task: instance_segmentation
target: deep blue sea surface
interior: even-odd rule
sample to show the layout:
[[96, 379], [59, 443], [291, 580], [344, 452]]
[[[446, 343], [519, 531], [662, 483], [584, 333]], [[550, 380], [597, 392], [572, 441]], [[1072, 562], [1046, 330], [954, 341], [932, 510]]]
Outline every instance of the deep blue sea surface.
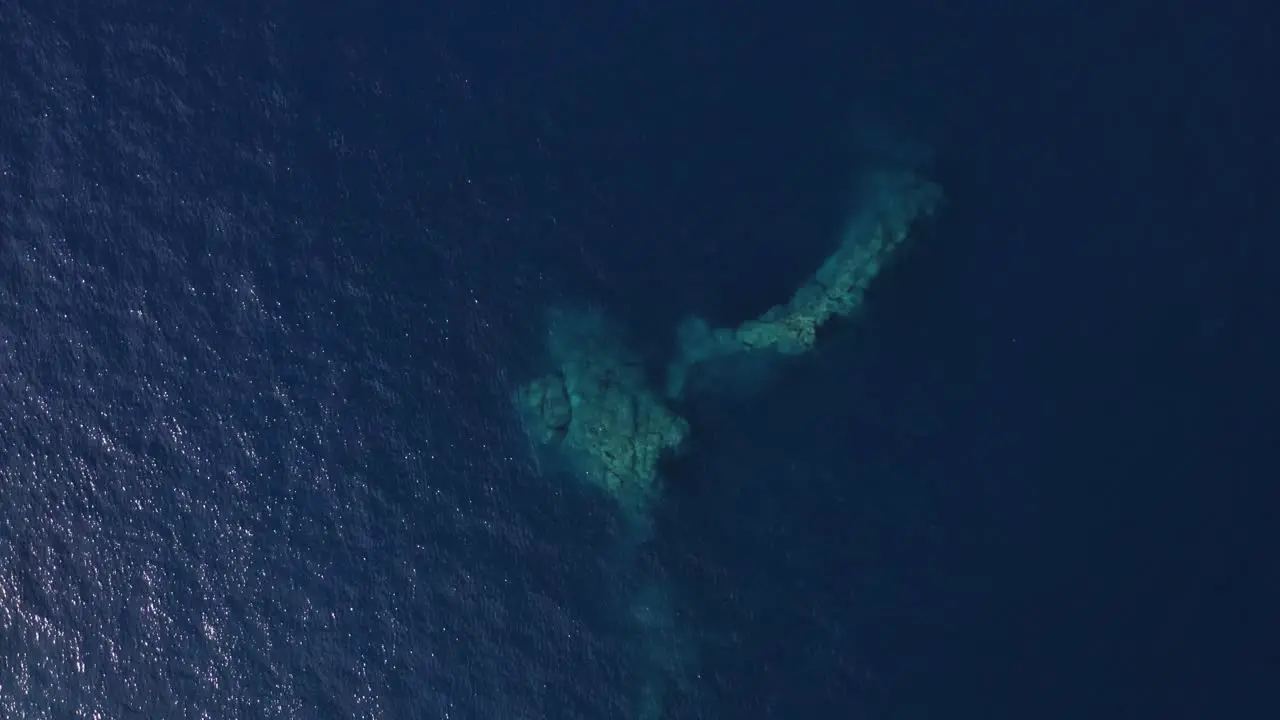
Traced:
[[[211, 2], [0, 0], [0, 718], [637, 719], [636, 686], [657, 671], [672, 680], [659, 720], [727, 718], [1275, 718], [1280, 671], [1274, 482], [1280, 422], [1280, 224], [1274, 12], [1263, 3], [745, 2], [655, 0]], [[832, 250], [857, 170], [887, 155], [914, 157], [948, 191], [947, 207], [874, 288], [863, 315], [824, 334], [820, 348], [758, 394], [697, 408], [690, 453], [670, 467], [651, 538], [636, 547], [606, 497], [538, 460], [510, 402], [514, 388], [540, 370], [545, 309], [565, 303], [600, 306], [657, 357], [686, 312], [735, 324], [784, 299]]]

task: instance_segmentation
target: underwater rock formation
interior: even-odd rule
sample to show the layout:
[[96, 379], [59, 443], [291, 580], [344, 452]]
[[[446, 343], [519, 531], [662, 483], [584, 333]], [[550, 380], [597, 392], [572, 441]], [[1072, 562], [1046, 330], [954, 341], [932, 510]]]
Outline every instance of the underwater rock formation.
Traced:
[[[689, 423], [675, 411], [696, 392], [730, 389], [749, 390], [759, 386], [779, 360], [812, 351], [820, 329], [834, 317], [848, 317], [858, 309], [870, 284], [904, 244], [917, 220], [933, 213], [943, 198], [938, 186], [909, 171], [879, 171], [863, 177], [861, 202], [845, 227], [839, 246], [787, 301], [735, 327], [715, 328], [700, 318], [689, 318], [678, 328], [677, 355], [666, 366], [665, 395], [641, 357], [631, 350], [623, 333], [596, 308], [551, 311], [549, 315], [545, 373], [518, 388], [514, 396], [531, 440], [567, 463], [574, 475], [612, 496], [634, 531], [627, 544], [631, 555], [647, 538], [654, 505], [660, 497], [659, 461], [684, 449], [690, 430]], [[680, 629], [668, 586], [653, 579], [638, 588], [628, 611], [636, 634], [637, 692], [630, 716], [636, 720], [659, 720], [669, 714], [672, 699], [688, 698], [698, 671], [695, 636]]]
[[691, 682], [698, 674], [698, 654], [696, 644], [679, 621], [671, 586], [661, 582], [650, 582], [638, 589], [631, 602], [630, 614], [638, 636], [636, 661], [640, 671], [634, 716], [638, 720], [661, 720], [665, 709], [674, 696], [687, 695], [692, 692]]
[[644, 520], [658, 494], [658, 464], [661, 458], [680, 449], [688, 433], [688, 423], [664, 404], [650, 382], [642, 360], [629, 350], [622, 333], [608, 322], [597, 309], [553, 311], [550, 317], [547, 349], [552, 371], [517, 390], [517, 403], [523, 411], [528, 432], [537, 443], [558, 450], [582, 479], [608, 492], [633, 519]]
[[697, 384], [698, 389], [753, 382], [776, 358], [801, 355], [815, 348], [818, 330], [835, 317], [848, 317], [858, 309], [870, 284], [903, 245], [918, 220], [933, 213], [942, 200], [941, 188], [909, 170], [881, 170], [863, 175], [859, 203], [844, 230], [839, 246], [789, 300], [733, 328], [714, 328], [698, 317], [687, 319], [678, 329], [678, 353], [667, 366], [665, 396], [652, 382], [642, 359], [628, 347], [624, 334], [596, 308], [555, 310], [549, 314], [547, 350], [550, 371], [519, 388], [515, 394], [530, 437], [540, 446], [557, 451], [579, 477], [609, 493], [632, 518], [643, 523], [659, 493], [658, 462], [683, 448], [689, 431], [688, 423], [671, 406], [687, 395], [690, 375], [696, 371], [719, 382]]
[[759, 317], [732, 328], [713, 328], [701, 318], [689, 318], [678, 328], [678, 354], [668, 369], [666, 393], [671, 398], [683, 397], [690, 372], [697, 366], [717, 362], [723, 375], [742, 371], [742, 355], [776, 354], [793, 357], [814, 349], [818, 330], [833, 317], [850, 317], [861, 305], [867, 288], [907, 239], [915, 222], [933, 213], [942, 200], [941, 188], [909, 171], [880, 171], [863, 177], [862, 203], [847, 225], [839, 245], [816, 272], [787, 302], [773, 307]]

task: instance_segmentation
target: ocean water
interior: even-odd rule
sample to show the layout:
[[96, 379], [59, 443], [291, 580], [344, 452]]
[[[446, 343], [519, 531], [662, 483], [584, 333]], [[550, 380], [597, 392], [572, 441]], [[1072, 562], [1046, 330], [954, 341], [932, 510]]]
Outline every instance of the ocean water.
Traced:
[[[7, 718], [643, 718], [1208, 717], [1272, 713], [1280, 577], [1271, 558], [1277, 363], [1275, 104], [1266, 94], [1267, 26], [1247, 4], [1033, 8], [987, 1], [960, 6], [730, 3], [175, 3], [0, 1], [0, 716]], [[873, 289], [866, 310], [757, 392], [693, 407], [692, 451], [668, 467], [651, 537], [637, 544], [607, 499], [539, 460], [511, 404], [512, 390], [540, 370], [546, 308], [567, 304], [603, 307], [650, 357], [663, 358], [685, 313], [736, 323], [784, 299], [830, 252], [860, 167], [909, 156], [947, 189], [947, 207]]]

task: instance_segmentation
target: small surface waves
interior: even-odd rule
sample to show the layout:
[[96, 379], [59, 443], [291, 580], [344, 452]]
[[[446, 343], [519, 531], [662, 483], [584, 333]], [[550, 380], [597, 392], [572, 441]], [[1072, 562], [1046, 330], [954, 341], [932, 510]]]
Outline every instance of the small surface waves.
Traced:
[[[522, 476], [522, 447], [503, 415], [496, 344], [506, 329], [502, 319], [482, 317], [473, 295], [451, 311], [448, 282], [426, 317], [401, 308], [358, 253], [313, 231], [308, 182], [297, 175], [287, 133], [299, 124], [272, 75], [256, 78], [187, 59], [200, 49], [258, 58], [252, 67], [275, 73], [269, 24], [245, 33], [208, 15], [166, 18], [170, 25], [76, 14], [50, 19], [5, 3], [0, 20], [0, 365], [0, 716], [30, 718], [101, 717], [521, 717], [567, 684], [588, 687], [593, 673], [563, 671], [558, 665], [607, 652], [526, 570], [576, 563], [538, 539], [494, 488]], [[424, 357], [420, 337], [447, 338], [456, 354]]]

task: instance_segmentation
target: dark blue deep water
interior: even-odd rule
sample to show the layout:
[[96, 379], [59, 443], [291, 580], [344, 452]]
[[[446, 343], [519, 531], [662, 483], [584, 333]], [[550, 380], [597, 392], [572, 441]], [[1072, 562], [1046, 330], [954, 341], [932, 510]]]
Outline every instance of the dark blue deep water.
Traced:
[[[1280, 275], [1275, 18], [1266, 3], [766, 2], [403, 0], [294, 2], [0, 0], [0, 718], [628, 719], [656, 637], [681, 660], [663, 718], [1275, 718], [1280, 670], [1274, 483], [1280, 422]], [[628, 328], [645, 352], [664, 353], [685, 312], [736, 323], [785, 298], [831, 249], [858, 168], [885, 153], [916, 155], [950, 199], [907, 256], [878, 282], [860, 319], [829, 331], [818, 351], [757, 395], [698, 409], [691, 453], [671, 468], [651, 539], [631, 547], [608, 499], [537, 460], [509, 398], [540, 367], [546, 307], [594, 303]], [[665, 589], [636, 611], [637, 587]]]

